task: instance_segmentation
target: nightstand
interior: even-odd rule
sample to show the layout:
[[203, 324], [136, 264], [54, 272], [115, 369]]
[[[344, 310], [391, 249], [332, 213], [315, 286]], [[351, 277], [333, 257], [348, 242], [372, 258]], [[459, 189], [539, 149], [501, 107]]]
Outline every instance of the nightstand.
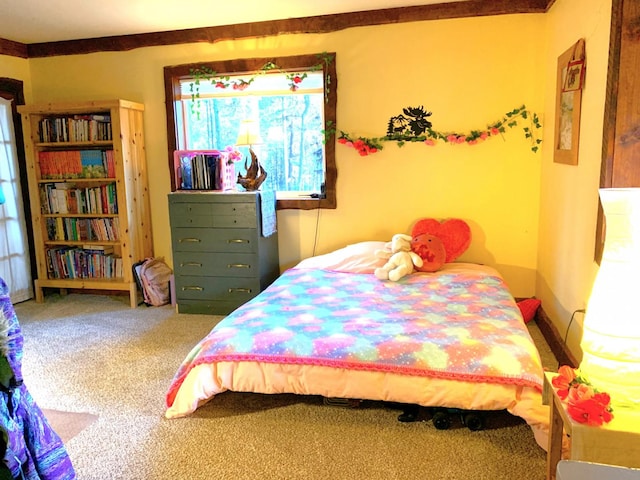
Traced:
[[569, 436], [570, 441], [569, 456], [571, 460], [629, 467], [640, 467], [640, 411], [636, 410], [620, 409], [614, 410], [614, 420], [600, 427], [594, 427], [575, 422], [568, 414], [564, 404], [557, 394], [551, 383], [557, 373], [545, 372], [544, 395], [544, 402], [550, 405], [550, 426], [547, 456], [547, 479], [552, 480], [556, 479], [556, 469], [562, 455], [563, 431]]

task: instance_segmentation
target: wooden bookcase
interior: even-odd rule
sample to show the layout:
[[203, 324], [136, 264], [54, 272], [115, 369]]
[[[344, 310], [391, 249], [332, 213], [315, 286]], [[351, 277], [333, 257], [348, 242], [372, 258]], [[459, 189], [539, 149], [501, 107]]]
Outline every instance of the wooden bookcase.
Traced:
[[22, 116], [37, 271], [34, 283], [37, 302], [44, 302], [43, 288], [75, 289], [129, 291], [131, 308], [137, 306], [137, 287], [132, 271], [133, 263], [153, 255], [153, 250], [143, 125], [144, 105], [123, 100], [27, 105], [17, 107]]

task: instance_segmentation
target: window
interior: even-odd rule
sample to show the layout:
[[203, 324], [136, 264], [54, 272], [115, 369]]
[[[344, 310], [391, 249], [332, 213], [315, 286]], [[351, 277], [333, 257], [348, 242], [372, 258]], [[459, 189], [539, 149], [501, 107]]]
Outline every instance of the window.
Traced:
[[[336, 94], [335, 54], [325, 54], [271, 59], [245, 59], [165, 67], [170, 170], [172, 174], [172, 190], [176, 188], [173, 176], [173, 150], [221, 149], [235, 145], [241, 123], [248, 119], [257, 125], [261, 141], [251, 146], [268, 175], [262, 187], [277, 190], [278, 208], [336, 208], [335, 128]], [[236, 162], [236, 172], [244, 173], [244, 161]], [[248, 158], [248, 147], [238, 146], [238, 150]]]

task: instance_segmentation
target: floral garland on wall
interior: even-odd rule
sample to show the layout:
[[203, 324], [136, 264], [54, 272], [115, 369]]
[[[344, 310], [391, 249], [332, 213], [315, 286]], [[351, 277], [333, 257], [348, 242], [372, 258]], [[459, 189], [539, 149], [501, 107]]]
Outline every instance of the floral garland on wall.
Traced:
[[475, 145], [489, 138], [504, 134], [507, 130], [515, 127], [523, 120], [529, 120], [531, 125], [522, 127], [526, 138], [530, 139], [532, 144], [531, 151], [537, 152], [542, 141], [537, 135], [537, 131], [542, 127], [538, 115], [530, 111], [523, 105], [506, 113], [502, 119], [490, 124], [485, 128], [464, 133], [456, 132], [440, 132], [431, 128], [432, 124], [428, 119], [433, 113], [425, 111], [423, 106], [404, 108], [402, 114], [390, 118], [386, 135], [382, 137], [354, 137], [341, 130], [337, 142], [356, 149], [361, 156], [367, 156], [383, 149], [383, 142], [395, 142], [401, 147], [407, 142], [421, 142], [429, 146], [434, 146], [439, 141], [454, 144], [460, 144]]
[[[299, 89], [303, 81], [308, 76], [308, 72], [313, 72], [321, 70], [334, 61], [334, 56], [324, 52], [317, 55], [319, 63], [308, 68], [301, 72], [291, 72], [282, 69], [273, 62], [266, 62], [262, 67], [252, 74], [242, 76], [245, 78], [234, 78], [230, 75], [224, 74], [219, 74], [208, 66], [203, 65], [190, 69], [190, 75], [193, 79], [189, 86], [193, 104], [192, 108], [197, 110], [200, 97], [200, 86], [201, 82], [209, 82], [216, 88], [225, 90], [229, 88], [236, 91], [241, 91], [246, 90], [257, 77], [272, 72], [276, 72], [284, 74], [290, 91], [295, 92]], [[324, 89], [325, 100], [327, 100], [329, 95], [331, 80], [329, 73], [325, 70]]]

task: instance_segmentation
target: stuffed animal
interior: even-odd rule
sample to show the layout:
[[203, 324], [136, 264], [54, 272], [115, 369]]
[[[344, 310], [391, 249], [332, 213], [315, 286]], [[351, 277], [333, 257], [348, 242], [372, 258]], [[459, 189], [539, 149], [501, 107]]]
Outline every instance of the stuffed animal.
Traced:
[[471, 231], [469, 225], [463, 220], [454, 218], [443, 220], [431, 218], [425, 218], [418, 221], [412, 229], [412, 250], [420, 255], [423, 261], [423, 266], [417, 269], [424, 272], [434, 272], [440, 269], [443, 264], [452, 262], [465, 252], [471, 243]]
[[377, 251], [376, 254], [379, 258], [388, 258], [387, 262], [381, 267], [375, 269], [374, 274], [378, 279], [385, 280], [397, 281], [405, 276], [414, 272], [414, 267], [421, 267], [423, 262], [419, 255], [412, 251], [411, 243], [413, 237], [403, 234], [397, 234], [392, 237], [392, 240], [385, 250]]
[[397, 281], [403, 277], [415, 271], [426, 272], [434, 272], [438, 270], [446, 263], [452, 262], [460, 256], [469, 247], [471, 240], [471, 231], [469, 225], [461, 219], [452, 219], [440, 220], [432, 218], [425, 218], [418, 221], [412, 229], [411, 235], [397, 234], [393, 236], [392, 241], [387, 243], [384, 250], [376, 251], [376, 257], [389, 259], [383, 267], [375, 269], [374, 273], [378, 279]]
[[422, 266], [416, 268], [422, 272], [434, 272], [440, 269], [445, 262], [446, 256], [446, 251], [443, 241], [437, 236], [425, 233], [423, 233], [412, 237], [411, 244], [412, 251], [419, 255], [422, 260]]

